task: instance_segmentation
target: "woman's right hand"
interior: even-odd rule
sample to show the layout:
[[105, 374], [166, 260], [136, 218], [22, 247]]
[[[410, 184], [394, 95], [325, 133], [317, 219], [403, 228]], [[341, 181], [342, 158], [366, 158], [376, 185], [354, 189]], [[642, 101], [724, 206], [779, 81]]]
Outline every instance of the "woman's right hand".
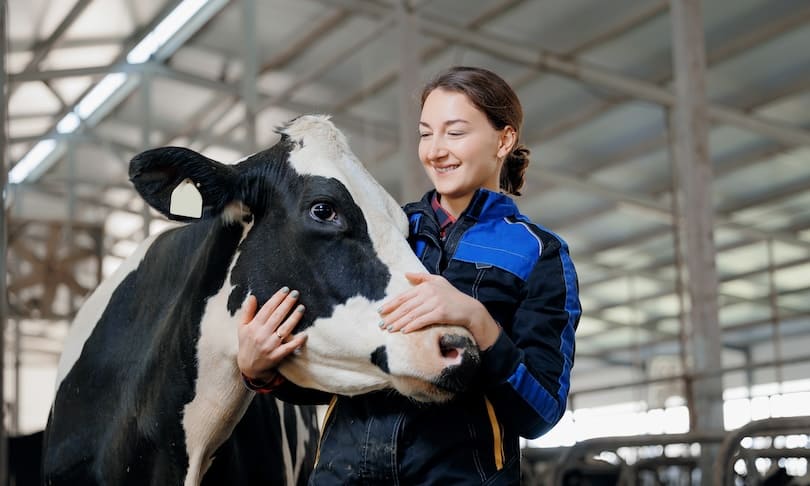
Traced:
[[243, 306], [243, 323], [238, 330], [238, 346], [237, 363], [243, 375], [253, 381], [268, 381], [276, 377], [276, 368], [282, 360], [304, 344], [306, 340], [306, 333], [290, 337], [292, 331], [303, 317], [304, 305], [299, 305], [293, 309], [300, 293], [295, 290], [291, 292], [286, 286], [275, 293], [256, 314], [257, 301], [255, 296], [249, 295]]

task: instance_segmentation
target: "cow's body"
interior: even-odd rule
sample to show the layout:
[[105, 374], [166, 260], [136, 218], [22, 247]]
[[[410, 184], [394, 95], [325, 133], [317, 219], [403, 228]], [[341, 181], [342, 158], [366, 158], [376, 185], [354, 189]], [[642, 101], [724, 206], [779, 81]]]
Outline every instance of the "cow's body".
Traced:
[[[243, 231], [237, 226], [221, 226], [217, 220], [208, 220], [168, 231], [143, 245], [146, 254], [132, 258], [139, 263], [135, 269], [124, 268], [114, 289], [75, 363], [61, 381], [48, 431], [45, 465], [54, 484], [113, 484], [117, 485], [184, 484], [187, 472], [202, 471], [207, 467], [206, 461], [229, 434], [249, 404], [242, 424], [220, 448], [203, 484], [295, 484], [312, 466], [317, 435], [313, 410], [285, 405], [264, 394], [251, 401], [252, 394], [244, 387], [236, 370], [217, 386], [197, 391], [198, 361], [219, 356], [196, 356], [208, 337], [200, 329], [224, 312], [216, 308], [219, 292], [230, 287], [223, 284]], [[83, 311], [94, 307], [92, 298]]]
[[[468, 376], [478, 357], [467, 332], [442, 327], [395, 337], [378, 329], [376, 308], [387, 298], [408, 287], [404, 272], [422, 269], [403, 238], [407, 225], [400, 209], [353, 157], [341, 134], [323, 117], [303, 117], [284, 128], [281, 143], [234, 166], [221, 165], [185, 149], [169, 148], [146, 152], [133, 160], [130, 173], [137, 189], [151, 205], [168, 214], [170, 193], [187, 178], [200, 187], [205, 218], [147, 240], [91, 297], [79, 312], [60, 363], [57, 393], [47, 430], [44, 468], [47, 484], [113, 485], [292, 484], [305, 480], [312, 465], [317, 438], [313, 409], [280, 404], [266, 395], [255, 396], [244, 387], [236, 363], [237, 327], [242, 321], [241, 306], [251, 293], [262, 303], [283, 284], [300, 290], [307, 312], [296, 332], [308, 332], [307, 345], [280, 369], [296, 384], [333, 393], [355, 394], [391, 386], [419, 400], [445, 400], [457, 391], [458, 375]], [[446, 353], [450, 341], [459, 352]]]

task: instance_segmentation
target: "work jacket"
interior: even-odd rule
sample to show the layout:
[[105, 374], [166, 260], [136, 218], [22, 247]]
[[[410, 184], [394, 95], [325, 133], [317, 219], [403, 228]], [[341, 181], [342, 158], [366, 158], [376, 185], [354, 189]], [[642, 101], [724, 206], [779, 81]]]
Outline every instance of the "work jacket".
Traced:
[[432, 203], [433, 191], [404, 208], [410, 222], [409, 243], [429, 272], [442, 275], [456, 288], [482, 302], [502, 329], [494, 345], [482, 351], [480, 369], [471, 389], [445, 404], [416, 403], [392, 391], [381, 391], [354, 397], [334, 397], [325, 416], [317, 462], [309, 483], [320, 486], [334, 484], [378, 484], [383, 485], [518, 484], [520, 476], [519, 437], [535, 438], [545, 433], [558, 422], [565, 410], [574, 355], [574, 335], [581, 312], [576, 273], [564, 241], [550, 231], [530, 222], [508, 196], [482, 189], [477, 191], [468, 207], [442, 239]]

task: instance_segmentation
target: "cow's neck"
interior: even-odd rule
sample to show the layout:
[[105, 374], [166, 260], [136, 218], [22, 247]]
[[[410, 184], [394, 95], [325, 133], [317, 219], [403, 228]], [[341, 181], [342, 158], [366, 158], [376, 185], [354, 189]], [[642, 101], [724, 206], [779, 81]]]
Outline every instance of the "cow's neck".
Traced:
[[[234, 428], [244, 414], [253, 396], [244, 386], [236, 363], [237, 341], [237, 327], [241, 321], [241, 313], [228, 310], [228, 301], [233, 288], [229, 275], [238, 256], [237, 244], [245, 237], [252, 227], [252, 223], [240, 223], [235, 245], [231, 232], [223, 236], [229, 243], [227, 251], [222, 251], [222, 241], [213, 245], [217, 252], [228, 253], [227, 266], [223, 267], [224, 259], [219, 255], [199, 255], [207, 260], [220, 259], [214, 270], [222, 277], [216, 280], [216, 289], [200, 307], [201, 315], [195, 356], [196, 372], [193, 397], [184, 407], [182, 420], [189, 463], [185, 484], [189, 486], [198, 484], [211, 463], [214, 452], [231, 434]], [[223, 234], [214, 238], [221, 239]]]

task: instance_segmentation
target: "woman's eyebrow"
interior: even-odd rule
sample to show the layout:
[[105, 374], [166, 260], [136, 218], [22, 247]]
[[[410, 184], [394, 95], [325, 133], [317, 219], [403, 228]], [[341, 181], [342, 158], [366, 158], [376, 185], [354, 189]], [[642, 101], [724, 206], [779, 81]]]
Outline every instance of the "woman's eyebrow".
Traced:
[[[443, 126], [448, 126], [459, 123], [465, 124], [469, 124], [470, 123], [466, 120], [462, 119], [453, 119], [443, 122]], [[419, 125], [427, 128], [431, 128], [429, 124], [423, 121], [419, 121]]]

